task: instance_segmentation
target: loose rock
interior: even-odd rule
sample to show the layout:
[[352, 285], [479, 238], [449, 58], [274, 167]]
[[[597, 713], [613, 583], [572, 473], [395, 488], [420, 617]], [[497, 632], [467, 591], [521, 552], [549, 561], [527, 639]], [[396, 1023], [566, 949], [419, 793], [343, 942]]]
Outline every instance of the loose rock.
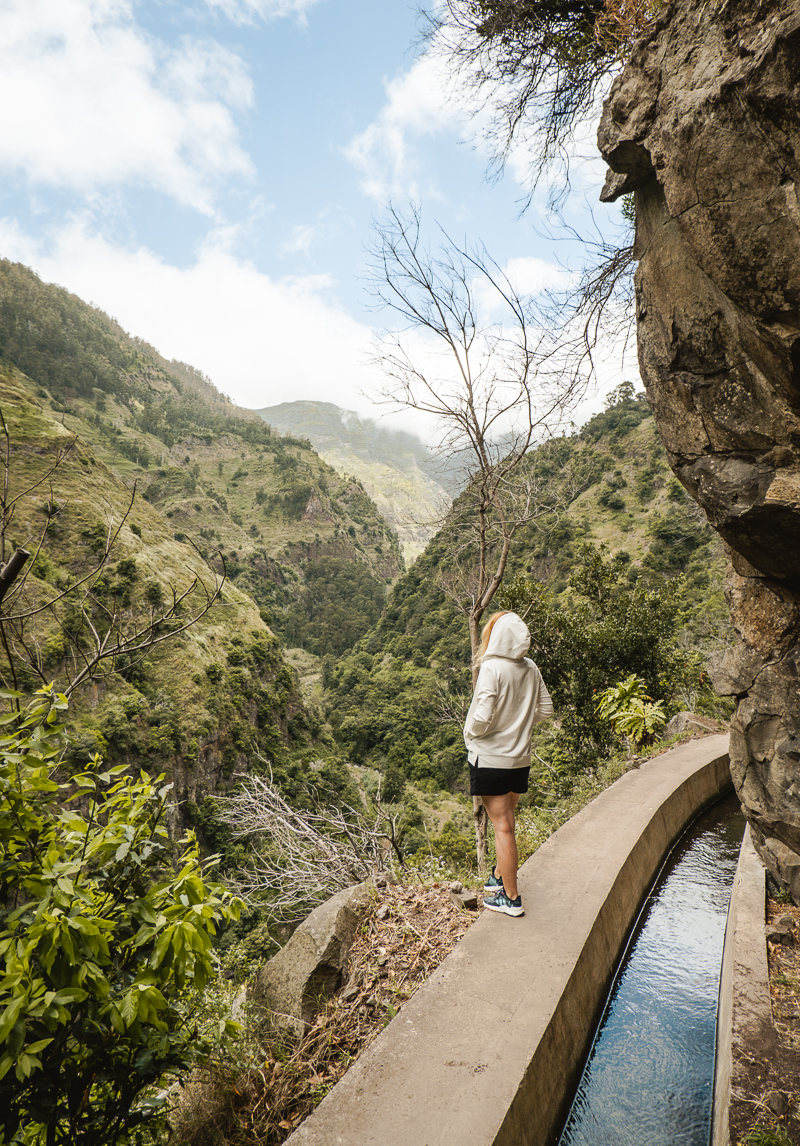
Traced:
[[285, 947], [258, 972], [250, 986], [250, 996], [270, 1008], [272, 1020], [300, 1035], [304, 1033], [323, 1001], [332, 995], [341, 985], [343, 973], [362, 912], [369, 901], [368, 884], [360, 884], [337, 894], [314, 910], [297, 929]]
[[774, 923], [769, 924], [765, 928], [765, 935], [768, 942], [780, 944], [786, 946], [791, 946], [795, 943], [791, 927], [781, 926]]
[[474, 891], [465, 890], [458, 892], [450, 890], [450, 900], [458, 907], [470, 910], [477, 909], [478, 905], [477, 895]]
[[784, 1116], [788, 1109], [788, 1102], [786, 1096], [779, 1091], [774, 1090], [765, 1095], [765, 1103], [772, 1113], [778, 1117]]

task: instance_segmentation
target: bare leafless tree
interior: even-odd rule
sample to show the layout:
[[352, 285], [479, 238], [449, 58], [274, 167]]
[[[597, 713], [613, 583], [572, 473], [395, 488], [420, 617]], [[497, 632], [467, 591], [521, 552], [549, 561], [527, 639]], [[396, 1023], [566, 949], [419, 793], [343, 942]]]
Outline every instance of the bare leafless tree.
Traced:
[[[0, 679], [17, 690], [21, 668], [41, 684], [49, 684], [53, 675], [45, 650], [47, 637], [58, 633], [63, 653], [58, 659], [65, 679], [59, 681], [59, 689], [68, 697], [81, 685], [124, 667], [128, 671], [143, 659], [151, 649], [184, 633], [205, 615], [219, 597], [226, 577], [210, 570], [197, 554], [208, 575], [194, 574], [182, 588], [171, 586], [164, 601], [159, 595], [132, 604], [125, 592], [110, 587], [104, 576], [122, 529], [132, 510], [136, 493], [135, 485], [130, 491], [127, 507], [115, 517], [110, 512], [104, 543], [87, 570], [56, 589], [32, 575], [37, 557], [42, 553], [48, 531], [64, 509], [54, 491], [58, 470], [76, 445], [74, 439], [56, 451], [37, 476], [19, 491], [11, 492], [12, 443], [8, 426], [0, 409], [3, 443], [2, 458], [3, 474], [0, 497], [0, 639], [6, 663], [0, 670]], [[48, 490], [45, 524], [37, 531], [23, 508], [34, 492], [44, 487]], [[17, 545], [5, 560], [12, 522], [17, 533], [22, 529], [28, 536], [27, 547]]]
[[385, 224], [378, 225], [371, 251], [371, 286], [374, 299], [404, 321], [404, 327], [383, 336], [374, 356], [386, 379], [378, 400], [432, 417], [438, 434], [437, 453], [459, 459], [467, 485], [447, 518], [456, 565], [464, 570], [459, 587], [450, 590], [467, 618], [473, 654], [478, 648], [482, 618], [502, 581], [514, 538], [521, 528], [550, 520], [564, 502], [564, 490], [537, 472], [529, 453], [568, 423], [570, 411], [585, 391], [586, 378], [563, 376], [557, 342], [534, 310], [533, 303], [518, 292], [506, 273], [481, 249], [470, 251], [457, 245], [444, 233], [441, 248], [433, 255], [420, 240], [420, 211], [412, 206], [407, 215], [390, 206]]
[[[403, 321], [402, 330], [388, 333], [379, 343], [375, 358], [387, 380], [380, 393], [381, 400], [433, 417], [439, 434], [438, 450], [460, 460], [468, 482], [446, 519], [452, 559], [441, 583], [466, 618], [473, 657], [473, 684], [478, 675], [474, 659], [479, 645], [481, 621], [502, 582], [514, 540], [521, 529], [553, 524], [568, 500], [563, 483], [539, 474], [530, 450], [564, 427], [575, 404], [584, 392], [586, 380], [578, 371], [565, 375], [552, 328], [542, 323], [530, 300], [520, 295], [507, 274], [482, 249], [468, 250], [442, 233], [442, 244], [434, 254], [422, 243], [420, 211], [412, 206], [406, 215], [391, 206], [371, 248], [371, 285], [374, 299]], [[485, 859], [485, 813], [479, 800], [475, 804], [479, 863]]]
[[214, 797], [222, 820], [237, 838], [249, 838], [255, 842], [252, 863], [236, 880], [237, 892], [250, 901], [268, 898], [270, 912], [277, 918], [295, 919], [299, 912], [323, 901], [338, 891], [369, 878], [386, 867], [392, 850], [402, 865], [399, 841], [399, 821], [401, 814], [382, 804], [378, 797], [373, 815], [368, 819], [363, 810], [348, 806], [323, 808], [316, 811], [292, 808], [269, 779], [262, 776], [253, 776], [246, 779], [234, 795]]

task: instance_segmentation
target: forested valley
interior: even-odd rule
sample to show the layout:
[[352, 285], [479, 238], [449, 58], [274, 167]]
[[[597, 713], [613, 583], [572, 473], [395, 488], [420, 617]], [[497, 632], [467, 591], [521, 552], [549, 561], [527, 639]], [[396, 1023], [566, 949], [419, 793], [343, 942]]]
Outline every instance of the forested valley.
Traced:
[[[289, 815], [314, 818], [331, 837], [361, 840], [361, 860], [395, 864], [421, 881], [478, 879], [461, 728], [470, 694], [470, 640], [462, 601], [474, 552], [458, 530], [458, 502], [424, 552], [406, 570], [397, 537], [359, 482], [324, 463], [308, 439], [281, 434], [256, 413], [236, 407], [191, 366], [165, 359], [101, 312], [15, 263], [0, 261], [0, 382], [5, 464], [2, 522], [3, 811], [0, 820], [4, 977], [0, 1093], [7, 1142], [158, 1141], [165, 1081], [236, 1041], [236, 1028], [211, 984], [220, 958], [232, 990], [285, 939], [292, 925], [332, 888], [323, 878], [296, 880], [269, 837], [240, 835], [235, 801], [255, 780], [271, 790]], [[515, 609], [531, 626], [533, 655], [553, 695], [557, 719], [536, 733], [532, 789], [522, 801], [520, 840], [529, 855], [550, 830], [657, 742], [670, 716], [684, 710], [722, 721], [730, 710], [709, 683], [706, 658], [729, 640], [722, 545], [669, 468], [643, 395], [622, 381], [600, 415], [528, 452], [526, 472], [552, 494], [549, 511], [519, 530], [493, 607]], [[628, 722], [609, 720], [598, 704], [601, 693], [628, 688]], [[92, 1109], [82, 1097], [99, 1071], [105, 1088]], [[11, 577], [12, 554], [29, 554]]]

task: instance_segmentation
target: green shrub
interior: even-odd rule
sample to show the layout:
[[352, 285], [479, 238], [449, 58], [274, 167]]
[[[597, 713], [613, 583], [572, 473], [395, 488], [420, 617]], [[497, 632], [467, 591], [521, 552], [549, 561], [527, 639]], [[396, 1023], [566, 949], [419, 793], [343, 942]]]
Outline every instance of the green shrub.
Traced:
[[[210, 1040], [193, 1025], [190, 991], [202, 989], [214, 972], [211, 943], [218, 925], [238, 916], [239, 903], [220, 887], [206, 881], [193, 837], [185, 837], [177, 874], [166, 865], [168, 834], [163, 822], [170, 787], [141, 773], [137, 780], [118, 767], [105, 770], [98, 756], [66, 785], [56, 783], [57, 763], [68, 740], [60, 718], [67, 700], [43, 688], [27, 708], [14, 709], [22, 696], [5, 690], [0, 694], [12, 708], [5, 716], [0, 758], [0, 852], [6, 857], [0, 873], [0, 1114], [3, 1138], [33, 1146], [80, 1143], [90, 1146], [112, 1146], [159, 1113], [159, 1103], [141, 1096], [166, 1074], [181, 1075], [210, 1050]], [[235, 1024], [222, 1023], [222, 1029], [232, 1034]]]
[[[463, 832], [452, 821], [448, 821], [438, 836], [430, 837], [430, 849], [434, 855], [439, 857], [449, 866], [453, 868], [470, 871], [477, 870], [477, 864], [474, 839], [470, 834]], [[424, 859], [428, 857], [422, 853], [418, 853], [417, 858]]]
[[784, 1128], [776, 1126], [765, 1127], [760, 1125], [752, 1128], [738, 1142], [737, 1146], [793, 1146], [793, 1140]]

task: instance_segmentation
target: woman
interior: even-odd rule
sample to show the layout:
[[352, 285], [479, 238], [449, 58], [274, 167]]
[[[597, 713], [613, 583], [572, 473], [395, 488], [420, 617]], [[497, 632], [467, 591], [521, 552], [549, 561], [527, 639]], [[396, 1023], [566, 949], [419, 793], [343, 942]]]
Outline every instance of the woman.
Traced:
[[515, 811], [520, 795], [527, 791], [530, 768], [532, 728], [534, 724], [553, 715], [553, 705], [536, 664], [525, 656], [531, 640], [527, 626], [516, 613], [504, 612], [493, 616], [486, 625], [476, 657], [480, 670], [464, 728], [464, 738], [468, 753], [471, 795], [481, 797], [495, 832], [496, 863], [484, 889], [489, 895], [484, 901], [485, 908], [519, 917], [524, 913], [517, 885], [518, 856], [515, 832]]

